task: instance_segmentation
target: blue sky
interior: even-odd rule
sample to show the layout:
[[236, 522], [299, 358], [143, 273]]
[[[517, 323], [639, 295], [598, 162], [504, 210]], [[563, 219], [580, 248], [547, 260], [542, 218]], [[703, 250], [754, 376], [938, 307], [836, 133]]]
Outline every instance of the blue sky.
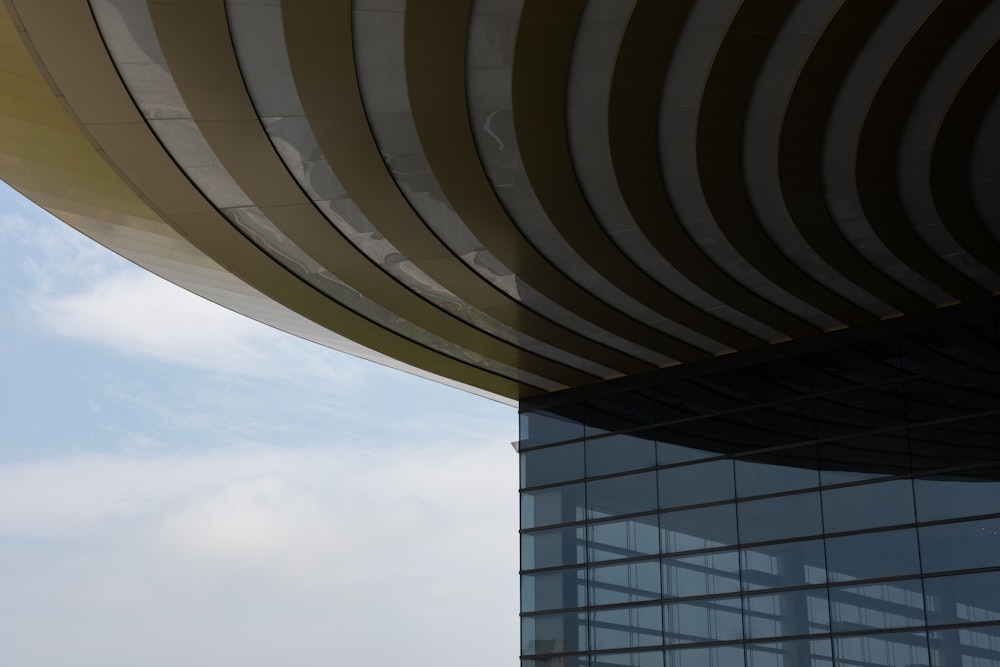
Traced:
[[516, 438], [516, 412], [511, 408], [314, 345], [243, 318], [174, 287], [101, 248], [0, 185], [0, 360], [4, 433], [0, 440], [0, 665], [100, 667], [329, 665], [508, 666], [517, 657], [517, 459], [508, 443]]

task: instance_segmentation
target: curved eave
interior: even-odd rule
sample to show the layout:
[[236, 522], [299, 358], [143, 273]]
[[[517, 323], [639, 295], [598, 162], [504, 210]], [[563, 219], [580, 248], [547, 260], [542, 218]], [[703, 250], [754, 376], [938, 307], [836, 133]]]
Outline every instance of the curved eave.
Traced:
[[161, 275], [270, 324], [510, 401], [986, 298], [1000, 292], [1000, 181], [995, 153], [983, 148], [1000, 133], [998, 106], [1000, 1], [663, 0], [570, 3], [449, 0], [323, 2], [7, 0], [26, 46], [9, 46], [6, 178], [63, 219]]
[[[113, 251], [157, 275], [233, 311], [308, 340], [365, 359], [513, 405], [518, 392], [515, 383], [495, 381], [441, 367], [429, 353], [409, 364], [399, 358], [401, 351], [388, 344], [380, 351], [340, 334], [337, 321], [326, 327], [293, 310], [294, 298], [279, 301], [253, 270], [250, 282], [242, 279], [232, 270], [221, 265], [171, 225], [118, 174], [66, 109], [66, 100], [56, 95], [29, 51], [23, 27], [4, 8], [0, 13], [0, 78], [4, 101], [0, 115], [0, 175], [9, 185], [64, 222]], [[69, 14], [79, 3], [64, 3]]]

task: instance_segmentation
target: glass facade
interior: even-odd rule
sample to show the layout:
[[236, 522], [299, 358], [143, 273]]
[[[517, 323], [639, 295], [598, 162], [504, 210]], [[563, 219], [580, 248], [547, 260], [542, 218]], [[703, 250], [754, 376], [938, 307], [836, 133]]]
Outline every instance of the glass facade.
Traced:
[[867, 666], [1000, 667], [1000, 372], [996, 303], [943, 311], [936, 322], [899, 320], [866, 332], [835, 334], [770, 348], [753, 359], [747, 354], [621, 380], [521, 404], [521, 531], [522, 667], [718, 667]]

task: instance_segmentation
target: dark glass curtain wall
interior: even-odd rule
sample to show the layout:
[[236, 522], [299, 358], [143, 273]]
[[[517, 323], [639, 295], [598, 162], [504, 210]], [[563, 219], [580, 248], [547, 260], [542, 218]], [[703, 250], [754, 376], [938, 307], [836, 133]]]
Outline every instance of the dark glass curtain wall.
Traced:
[[752, 359], [744, 355], [612, 382], [522, 406], [521, 463], [522, 667], [856, 667], [867, 666], [1000, 667], [1000, 378], [996, 302], [941, 311], [935, 319], [892, 321], [872, 330], [831, 335], [774, 347]]

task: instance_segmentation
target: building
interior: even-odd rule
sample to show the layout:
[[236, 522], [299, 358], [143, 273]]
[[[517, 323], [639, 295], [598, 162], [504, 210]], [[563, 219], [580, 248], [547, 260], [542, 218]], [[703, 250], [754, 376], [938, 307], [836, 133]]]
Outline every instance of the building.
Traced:
[[225, 306], [317, 342], [520, 405], [522, 413], [522, 666], [715, 667], [776, 665], [1000, 666], [1000, 357], [998, 327], [1000, 280], [1000, 1], [994, 0], [317, 0], [6, 0], [1, 43], [0, 177], [63, 220], [142, 266]]

